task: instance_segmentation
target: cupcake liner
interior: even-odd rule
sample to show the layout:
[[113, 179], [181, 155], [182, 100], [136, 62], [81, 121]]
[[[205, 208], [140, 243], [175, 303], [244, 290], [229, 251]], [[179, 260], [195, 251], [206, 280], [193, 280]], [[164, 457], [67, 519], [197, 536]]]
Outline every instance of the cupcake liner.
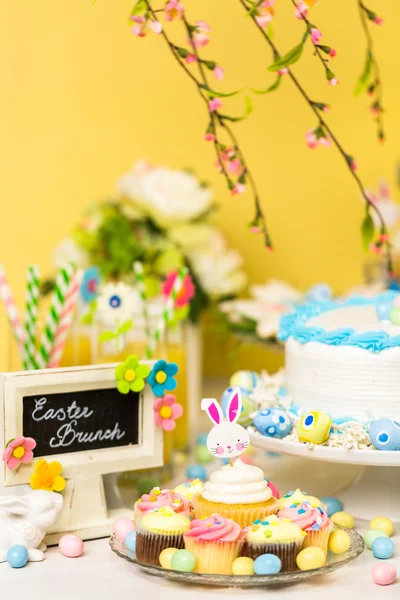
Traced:
[[297, 570], [296, 559], [297, 555], [302, 549], [304, 540], [303, 540], [286, 543], [275, 543], [255, 544], [245, 541], [241, 551], [241, 556], [251, 557], [254, 561], [259, 556], [266, 554], [273, 554], [281, 558], [282, 566], [281, 572], [291, 572]]
[[325, 554], [325, 557], [327, 554], [329, 538], [333, 528], [333, 525], [329, 525], [318, 531], [306, 531], [306, 536], [304, 540], [304, 548], [314, 546], [321, 548]]
[[230, 542], [218, 541], [211, 542], [184, 536], [184, 540], [185, 548], [190, 551], [195, 555], [197, 560], [194, 572], [206, 574], [215, 574], [232, 575], [232, 563], [239, 555], [243, 544], [242, 540]]
[[224, 517], [232, 520], [239, 524], [241, 528], [252, 525], [258, 519], [263, 520], [270, 515], [278, 513], [279, 504], [278, 500], [273, 497], [266, 502], [253, 504], [225, 504], [208, 501], [201, 496], [197, 496], [192, 499], [196, 518], [206, 517], [218, 514]]
[[162, 551], [167, 548], [174, 547], [172, 548], [183, 549], [184, 547], [183, 534], [173, 534], [169, 535], [156, 533], [151, 533], [144, 531], [137, 530], [136, 543], [136, 556], [139, 561], [143, 563], [158, 566], [160, 566], [159, 560], [159, 556]]

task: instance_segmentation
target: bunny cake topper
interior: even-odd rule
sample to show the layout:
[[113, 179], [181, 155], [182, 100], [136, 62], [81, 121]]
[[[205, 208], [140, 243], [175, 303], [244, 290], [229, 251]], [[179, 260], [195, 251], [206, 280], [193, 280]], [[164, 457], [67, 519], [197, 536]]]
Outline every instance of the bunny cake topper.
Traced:
[[226, 412], [227, 418], [225, 421], [223, 412], [217, 400], [212, 398], [204, 398], [201, 404], [201, 408], [206, 411], [210, 419], [214, 424], [207, 438], [207, 447], [210, 453], [219, 458], [229, 458], [232, 467], [232, 459], [241, 455], [247, 448], [249, 444], [249, 436], [245, 428], [238, 424], [237, 422], [242, 410], [242, 403], [241, 392], [239, 388], [235, 388], [232, 393], [228, 402]]

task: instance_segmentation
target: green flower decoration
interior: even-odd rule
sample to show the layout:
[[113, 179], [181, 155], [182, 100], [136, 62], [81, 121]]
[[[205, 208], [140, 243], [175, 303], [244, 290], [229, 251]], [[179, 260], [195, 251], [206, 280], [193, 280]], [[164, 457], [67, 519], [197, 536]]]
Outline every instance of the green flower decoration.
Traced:
[[122, 364], [118, 365], [115, 370], [115, 374], [117, 381], [117, 388], [120, 393], [124, 394], [128, 394], [131, 389], [134, 392], [139, 392], [144, 389], [145, 383], [144, 379], [148, 377], [150, 370], [149, 366], [145, 364], [140, 364], [138, 357], [135, 355], [129, 355]]

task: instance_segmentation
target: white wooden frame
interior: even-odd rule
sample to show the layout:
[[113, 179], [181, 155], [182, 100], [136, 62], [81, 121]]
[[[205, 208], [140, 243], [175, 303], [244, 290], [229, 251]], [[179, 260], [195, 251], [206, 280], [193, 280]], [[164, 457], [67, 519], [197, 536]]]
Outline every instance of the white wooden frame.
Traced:
[[[150, 386], [146, 385], [139, 398], [139, 437], [138, 444], [105, 449], [91, 450], [40, 457], [50, 461], [59, 460], [63, 467], [63, 476], [68, 480], [64, 495], [64, 507], [62, 515], [51, 531], [54, 535], [47, 541], [54, 542], [66, 531], [73, 531], [85, 538], [101, 537], [110, 533], [110, 523], [116, 516], [108, 513], [105, 501], [102, 475], [130, 470], [135, 470], [163, 466], [163, 431], [154, 424], [153, 404], [154, 398]], [[114, 371], [116, 364], [101, 365], [9, 373], [0, 375], [0, 450], [4, 448], [8, 440], [23, 434], [23, 397], [29, 395], [72, 392], [113, 387], [116, 383]], [[29, 464], [21, 466], [17, 471], [9, 470], [3, 462], [0, 473], [0, 482], [5, 486], [16, 486], [28, 483], [37, 458]]]

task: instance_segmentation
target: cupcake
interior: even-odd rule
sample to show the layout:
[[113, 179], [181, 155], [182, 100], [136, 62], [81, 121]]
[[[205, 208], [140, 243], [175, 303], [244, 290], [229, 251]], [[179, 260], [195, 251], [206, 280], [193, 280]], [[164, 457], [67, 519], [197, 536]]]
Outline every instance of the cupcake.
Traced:
[[233, 520], [242, 527], [248, 526], [258, 519], [264, 520], [269, 515], [277, 512], [279, 507], [278, 500], [274, 498], [261, 469], [253, 465], [245, 464], [238, 458], [232, 466], [226, 465], [211, 474], [210, 480], [205, 483], [203, 491], [192, 499], [196, 517], [218, 514], [225, 518]]
[[148, 564], [159, 566], [159, 556], [163, 549], [173, 547], [179, 549], [184, 549], [183, 534], [189, 530], [190, 526], [190, 520], [182, 514], [176, 513], [170, 506], [166, 506], [154, 511], [148, 512], [141, 518], [137, 525], [136, 532], [136, 556], [139, 561]]
[[190, 518], [193, 516], [193, 509], [190, 500], [168, 489], [162, 490], [158, 487], [156, 487], [151, 490], [149, 494], [143, 494], [139, 500], [134, 504], [135, 521], [137, 522], [147, 513], [158, 509], [167, 506], [171, 507], [175, 513], [179, 513]]
[[278, 517], [284, 519], [288, 519], [299, 526], [306, 534], [303, 547], [314, 546], [320, 547], [327, 554], [329, 537], [333, 527], [333, 523], [321, 507], [314, 507], [307, 501], [300, 504], [293, 504], [283, 509], [278, 513]]
[[191, 501], [193, 497], [199, 494], [203, 491], [204, 485], [200, 479], [194, 479], [194, 480], [183, 483], [177, 486], [173, 491], [186, 498]]
[[299, 488], [294, 491], [290, 491], [279, 499], [279, 510], [283, 509], [294, 504], [300, 504], [307, 501], [314, 507], [320, 507], [324, 508], [323, 504], [318, 498], [311, 496], [307, 495], [306, 492], [302, 492]]
[[195, 555], [197, 560], [195, 572], [199, 573], [216, 574], [224, 574], [228, 575], [232, 574], [232, 563], [239, 555], [246, 532], [236, 523], [217, 514], [210, 517], [200, 519], [196, 519], [191, 522], [189, 531], [184, 535], [184, 540], [185, 548], [190, 551]]

